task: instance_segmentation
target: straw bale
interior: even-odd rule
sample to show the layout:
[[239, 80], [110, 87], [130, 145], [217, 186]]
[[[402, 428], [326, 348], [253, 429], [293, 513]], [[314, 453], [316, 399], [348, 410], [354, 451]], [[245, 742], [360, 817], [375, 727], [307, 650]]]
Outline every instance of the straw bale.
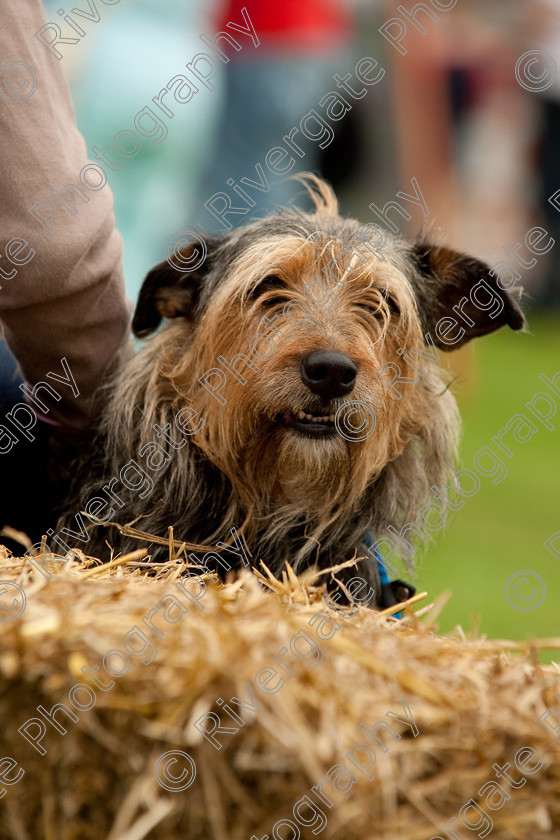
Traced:
[[[0, 554], [0, 580], [19, 582], [28, 600], [20, 618], [0, 622], [0, 713], [3, 734], [0, 758], [12, 757], [25, 772], [0, 801], [0, 840], [161, 840], [248, 840], [272, 835], [277, 820], [295, 820], [292, 807], [305, 795], [323, 810], [326, 821], [319, 836], [344, 840], [421, 840], [446, 835], [441, 830], [471, 798], [483, 802], [476, 792], [496, 775], [491, 765], [510, 763], [512, 777], [519, 779], [513, 759], [522, 747], [532, 747], [542, 764], [517, 790], [506, 786], [511, 798], [490, 813], [494, 826], [491, 836], [503, 840], [560, 838], [560, 743], [538, 718], [560, 701], [560, 670], [538, 662], [538, 648], [560, 649], [560, 639], [519, 643], [437, 635], [434, 612], [417, 606], [402, 621], [360, 607], [354, 616], [341, 616], [323, 604], [324, 578], [290, 575], [267, 586], [249, 570], [225, 586], [206, 579], [180, 577], [186, 566], [174, 557], [155, 574], [147, 574], [142, 551], [108, 566], [94, 566], [77, 552], [55, 568], [49, 580], [5, 551]], [[144, 628], [158, 654], [147, 664], [129, 652], [130, 670], [103, 691], [80, 670], [100, 666], [107, 651], [125, 650], [124, 639], [134, 625]], [[159, 757], [173, 749], [189, 755], [196, 767], [196, 777], [184, 791], [166, 790], [154, 775]], [[259, 706], [256, 712], [229, 705], [243, 722], [235, 733], [220, 734], [218, 751], [193, 724], [205, 713], [216, 712], [224, 726], [237, 727], [222, 707], [234, 696], [248, 703], [252, 693]], [[41, 756], [17, 729], [57, 703], [65, 703], [80, 720], [72, 723], [62, 712], [56, 717], [67, 733], [63, 735], [48, 723]], [[362, 728], [384, 720], [402, 737], [380, 734], [387, 751], [376, 745], [370, 780], [347, 758], [356, 742], [368, 742]], [[333, 804], [329, 807], [310, 791], [336, 763], [358, 778], [346, 793], [334, 791], [329, 781], [322, 789]], [[142, 619], [172, 592], [189, 608], [174, 623], [163, 621], [161, 603], [150, 632]], [[96, 694], [93, 708], [83, 712], [70, 704], [69, 691], [78, 683], [89, 685]], [[264, 693], [256, 684], [259, 669], [274, 668], [285, 683], [274, 693]], [[404, 697], [419, 732], [386, 713], [405, 717]], [[287, 823], [276, 828], [277, 838], [297, 836]], [[475, 831], [454, 824], [459, 838], [480, 836]], [[298, 827], [302, 838], [318, 836], [311, 828]], [[301, 806], [302, 821], [312, 822], [312, 811]], [[274, 659], [284, 647], [284, 673]], [[365, 765], [368, 754], [358, 751], [352, 755]], [[86, 706], [84, 690], [72, 696]], [[316, 645], [304, 644], [303, 630]], [[173, 765], [174, 776], [188, 763]], [[179, 593], [178, 581], [193, 600]]]

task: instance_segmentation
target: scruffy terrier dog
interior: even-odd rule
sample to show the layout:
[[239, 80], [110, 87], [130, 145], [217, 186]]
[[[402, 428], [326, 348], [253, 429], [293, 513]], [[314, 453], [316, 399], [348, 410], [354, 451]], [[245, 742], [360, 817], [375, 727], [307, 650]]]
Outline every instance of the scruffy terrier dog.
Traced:
[[202, 564], [220, 571], [249, 561], [237, 542], [242, 535], [256, 565], [261, 559], [278, 575], [288, 561], [297, 572], [313, 564], [324, 569], [361, 554], [358, 566], [347, 573], [365, 578], [376, 591], [371, 606], [383, 604], [377, 563], [361, 548], [367, 532], [375, 539], [418, 522], [420, 508], [431, 500], [430, 489], [444, 481], [453, 468], [459, 423], [455, 401], [436, 362], [439, 350], [454, 350], [471, 339], [506, 325], [518, 331], [525, 321], [515, 300], [478, 260], [422, 240], [412, 244], [375, 227], [339, 217], [335, 197], [327, 185], [309, 175], [316, 210], [311, 214], [288, 209], [217, 238], [209, 237], [179, 251], [177, 268], [163, 261], [144, 280], [133, 322], [135, 335], [145, 337], [167, 321], [115, 378], [100, 429], [99, 454], [87, 467], [71, 511], [62, 520], [64, 538], [75, 536], [86, 553], [105, 558], [108, 542], [122, 552], [138, 547], [138, 542], [101, 527], [92, 530], [79, 511], [85, 511], [92, 521], [136, 522], [136, 528], [162, 538], [150, 555], [155, 561], [169, 558], [166, 543], [170, 525], [176, 540], [207, 547]]

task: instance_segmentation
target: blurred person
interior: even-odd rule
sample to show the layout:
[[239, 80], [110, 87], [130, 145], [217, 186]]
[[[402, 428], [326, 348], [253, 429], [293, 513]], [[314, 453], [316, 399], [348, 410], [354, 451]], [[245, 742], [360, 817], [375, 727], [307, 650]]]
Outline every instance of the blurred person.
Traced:
[[535, 99], [540, 102], [541, 109], [540, 132], [537, 156], [538, 200], [545, 227], [557, 242], [549, 254], [543, 269], [542, 282], [535, 295], [536, 304], [546, 307], [560, 306], [560, 211], [549, 202], [549, 198], [560, 189], [560, 0], [532, 0], [526, 7], [526, 25], [523, 48], [527, 50], [538, 49], [546, 54], [539, 62], [534, 75], [544, 73], [544, 83], [548, 86], [535, 90]]
[[[392, 62], [397, 144], [402, 184], [412, 177], [418, 178], [431, 213], [431, 223], [440, 226], [446, 237], [492, 261], [498, 258], [503, 244], [526, 229], [530, 133], [526, 133], [530, 109], [514, 77], [515, 49], [511, 42], [519, 17], [520, 3], [492, 0], [488, 3], [475, 2], [465, 6], [457, 5], [448, 11], [438, 11], [439, 21], [418, 15], [417, 21], [427, 29], [426, 35], [409, 26], [403, 45], [408, 53], [401, 56], [394, 48], [388, 51]], [[396, 15], [396, 0], [387, 3], [387, 12]]]
[[[425, 227], [442, 242], [454, 242], [462, 251], [474, 253], [492, 264], [503, 256], [503, 244], [516, 242], [526, 232], [531, 210], [529, 170], [530, 147], [533, 135], [530, 104], [515, 81], [515, 48], [512, 42], [520, 17], [520, 0], [495, 0], [485, 3], [476, 1], [466, 6], [457, 5], [448, 11], [437, 10], [439, 20], [435, 21], [424, 13], [416, 19], [427, 31], [424, 35], [409, 24], [403, 44], [406, 56], [388, 46], [388, 59], [392, 72], [399, 184], [410, 184], [410, 179], [416, 176], [430, 212]], [[473, 383], [474, 349], [468, 346], [446, 359], [459, 380]], [[399, 15], [397, 0], [386, 3], [387, 18]], [[409, 236], [417, 233], [414, 218], [408, 229]]]
[[[125, 294], [122, 264], [122, 240], [116, 229], [110, 187], [91, 193], [86, 212], [64, 212], [63, 202], [81, 204], [74, 190], [62, 192], [64, 185], [75, 183], [88, 157], [85, 143], [76, 126], [72, 103], [60, 64], [32, 36], [45, 22], [40, 0], [24, 0], [3, 10], [0, 31], [0, 52], [4, 60], [0, 75], [0, 129], [2, 136], [0, 211], [1, 221], [0, 258], [0, 463], [3, 475], [0, 484], [0, 528], [6, 524], [38, 538], [54, 522], [53, 507], [66, 495], [76, 451], [88, 444], [100, 407], [99, 396], [93, 397], [104, 376], [133, 354], [129, 324], [132, 307]], [[54, 238], [28, 211], [52, 186], [58, 193], [57, 215], [58, 235]]]
[[[228, 181], [238, 185], [241, 178], [260, 179], [255, 169], [257, 163], [262, 163], [269, 149], [282, 143], [283, 135], [290, 131], [312, 107], [321, 111], [318, 100], [335, 86], [331, 75], [342, 67], [351, 47], [354, 33], [352, 10], [347, 0], [286, 0], [282, 3], [272, 3], [268, 0], [254, 0], [247, 8], [260, 42], [258, 49], [250, 53], [237, 52], [222, 41], [219, 48], [226, 51], [230, 61], [225, 66], [225, 99], [217, 130], [213, 154], [201, 186], [194, 223], [209, 231], [223, 231], [225, 227], [203, 206], [215, 193], [229, 190]], [[251, 193], [255, 204], [247, 214], [228, 217], [234, 225], [244, 223], [253, 216], [261, 216], [279, 206], [285, 206], [296, 202], [307, 208], [307, 198], [297, 182], [265, 172], [271, 189]], [[316, 171], [320, 163], [320, 150], [317, 142], [306, 140], [299, 132], [297, 140], [305, 154], [289, 174], [299, 170]], [[215, 31], [223, 30], [226, 20], [240, 20], [245, 0], [225, 0], [219, 11]]]

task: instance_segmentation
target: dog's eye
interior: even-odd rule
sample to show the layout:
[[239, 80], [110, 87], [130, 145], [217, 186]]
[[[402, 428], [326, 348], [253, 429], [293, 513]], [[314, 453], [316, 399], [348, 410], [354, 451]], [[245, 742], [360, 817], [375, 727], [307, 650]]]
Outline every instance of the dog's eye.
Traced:
[[389, 295], [385, 292], [382, 293], [389, 307], [390, 313], [396, 315], [400, 315], [400, 308], [394, 299]]
[[259, 298], [263, 298], [263, 305], [271, 306], [284, 301], [286, 297], [282, 294], [274, 295], [270, 293], [277, 291], [284, 292], [288, 289], [285, 283], [279, 276], [271, 275], [265, 278], [252, 289], [249, 295], [249, 300], [254, 301]]
[[362, 309], [366, 310], [369, 313], [375, 316], [379, 315], [380, 310], [378, 306], [363, 303], [359, 303], [358, 306]]
[[[391, 314], [398, 315], [400, 314], [400, 308], [393, 298], [384, 290], [380, 290], [380, 293], [388, 305]], [[380, 315], [380, 307], [373, 304], [359, 303], [360, 308], [364, 309], [370, 313], [377, 317]]]
[[398, 315], [400, 314], [400, 308], [392, 296], [385, 290], [380, 290], [381, 294], [388, 305], [391, 314]]

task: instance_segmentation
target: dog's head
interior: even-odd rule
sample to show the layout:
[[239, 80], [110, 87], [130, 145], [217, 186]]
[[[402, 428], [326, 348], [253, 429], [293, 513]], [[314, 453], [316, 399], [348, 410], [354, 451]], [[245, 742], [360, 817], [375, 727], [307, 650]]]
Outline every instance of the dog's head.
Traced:
[[334, 196], [326, 185], [316, 181], [316, 213], [288, 210], [217, 238], [204, 238], [180, 250], [175, 259], [152, 268], [143, 284], [133, 322], [135, 333], [143, 337], [156, 330], [164, 317], [168, 321], [157, 337], [162, 359], [159, 375], [164, 393], [173, 394], [174, 408], [193, 407], [205, 424], [191, 439], [228, 477], [243, 502], [269, 511], [276, 503], [303, 511], [349, 510], [388, 465], [414, 450], [428, 472], [449, 460], [456, 429], [456, 408], [436, 363], [440, 353], [456, 349], [472, 339], [507, 325], [518, 331], [526, 322], [516, 302], [483, 262], [423, 240], [412, 244], [372, 226], [339, 217]]

